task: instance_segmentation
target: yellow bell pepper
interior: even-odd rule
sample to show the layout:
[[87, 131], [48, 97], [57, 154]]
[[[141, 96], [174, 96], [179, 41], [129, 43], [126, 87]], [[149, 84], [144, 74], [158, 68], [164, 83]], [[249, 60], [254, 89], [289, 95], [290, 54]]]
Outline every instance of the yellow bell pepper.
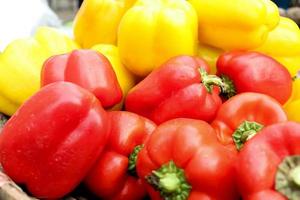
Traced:
[[118, 44], [121, 60], [130, 71], [135, 74], [141, 76], [145, 76], [150, 73], [153, 69], [172, 57], [183, 54], [188, 55], [197, 55], [197, 16], [195, 11], [189, 3], [184, 0], [138, 0], [126, 13], [123, 17], [119, 26], [118, 39]]
[[74, 31], [75, 39], [81, 46], [85, 48], [89, 48], [99, 43], [116, 44], [117, 40], [117, 30], [121, 19], [127, 9], [133, 5], [136, 0], [85, 0], [82, 5], [75, 18], [74, 25]]
[[120, 58], [119, 57], [118, 49], [116, 46], [107, 44], [100, 44], [92, 47], [92, 49], [97, 51], [101, 53], [106, 56], [112, 65], [113, 68], [115, 72], [123, 93], [123, 98], [122, 102], [112, 108], [112, 110], [121, 110], [125, 98], [128, 92], [135, 84], [135, 79], [134, 75], [129, 72], [121, 62]]
[[12, 115], [22, 103], [38, 90], [40, 86], [40, 72], [44, 61], [52, 55], [65, 53], [78, 47], [71, 39], [54, 29], [46, 27], [40, 27], [33, 38], [21, 39], [16, 40], [9, 44], [0, 56], [0, 112], [8, 115]]
[[197, 12], [199, 25], [199, 38], [200, 42], [225, 50], [243, 50], [255, 48], [262, 44], [265, 40], [270, 30], [271, 30], [279, 23], [279, 12], [277, 6], [270, 0], [195, 0], [187, 0], [193, 5]]
[[256, 51], [264, 53], [272, 57], [278, 61], [282, 64], [288, 69], [292, 76], [295, 76], [298, 70], [300, 70], [300, 31], [296, 23], [288, 18], [282, 17], [281, 16], [279, 25], [270, 33], [265, 43], [261, 46], [254, 51]]
[[299, 114], [300, 108], [300, 78], [299, 78], [295, 80], [293, 84], [293, 91], [292, 95], [290, 99], [284, 106], [284, 108], [288, 116], [288, 119], [294, 121], [300, 122], [300, 112]]
[[215, 48], [207, 45], [201, 44], [199, 44], [198, 55], [202, 58], [209, 64], [210, 68], [210, 74], [216, 74], [217, 69], [216, 68], [216, 63], [219, 56], [221, 53], [225, 52], [220, 49]]

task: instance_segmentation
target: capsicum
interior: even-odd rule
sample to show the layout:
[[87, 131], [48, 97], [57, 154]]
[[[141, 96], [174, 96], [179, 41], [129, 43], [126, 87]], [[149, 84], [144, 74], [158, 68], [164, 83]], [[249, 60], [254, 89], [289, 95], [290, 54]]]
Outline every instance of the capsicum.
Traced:
[[287, 117], [281, 105], [277, 101], [270, 97], [266, 95], [257, 93], [243, 93], [233, 97], [224, 103], [220, 108], [214, 120], [211, 124], [215, 130], [218, 138], [221, 143], [236, 152], [242, 148], [244, 144], [263, 128], [266, 126], [277, 123], [287, 121]]
[[108, 0], [85, 0], [81, 6], [75, 18], [74, 25], [74, 32], [75, 40], [84, 48], [89, 48], [97, 44], [101, 43], [112, 44], [116, 44], [117, 40], [117, 32], [119, 24], [124, 14], [133, 4], [137, 0], [120, 0], [116, 1]]
[[75, 50], [67, 54], [52, 56], [44, 63], [41, 74], [41, 87], [51, 83], [59, 81], [65, 81], [72, 82], [79, 85], [93, 93], [100, 101], [103, 106], [107, 108], [112, 106], [120, 102], [122, 98], [122, 92], [115, 73], [108, 59], [103, 55], [96, 51], [92, 50]]
[[210, 73], [212, 74], [216, 74], [217, 71], [216, 66], [218, 57], [223, 53], [223, 50], [207, 45], [203, 44], [199, 44], [198, 47], [198, 56], [202, 58], [209, 64], [210, 68]]
[[249, 92], [254, 92], [266, 94], [274, 98], [282, 104], [283, 104], [290, 98], [292, 91], [292, 78], [287, 69], [281, 64], [272, 58], [266, 55], [256, 52], [231, 51], [233, 52], [227, 52], [223, 54], [218, 58], [217, 65], [217, 75], [222, 76], [224, 83], [228, 85], [223, 91], [223, 95], [225, 92], [225, 96], [230, 97], [236, 93]]
[[125, 14], [120, 22], [118, 34], [118, 45], [121, 59], [124, 65], [133, 73], [143, 77], [149, 74], [154, 69], [170, 58], [179, 55], [196, 55], [198, 41], [197, 40], [197, 16], [195, 11], [189, 3], [184, 0], [138, 0]]
[[299, 112], [300, 108], [300, 77], [296, 77], [294, 80], [293, 87], [293, 92], [291, 97], [288, 102], [284, 105], [284, 108], [287, 114], [289, 120], [300, 122], [300, 116]]
[[122, 102], [113, 107], [112, 110], [120, 110], [122, 109], [124, 100], [127, 95], [128, 91], [135, 85], [135, 78], [133, 74], [122, 64], [120, 59], [118, 49], [119, 48], [114, 45], [104, 44], [99, 44], [92, 47], [92, 49], [104, 54], [110, 62], [116, 74], [119, 83], [122, 90], [123, 96]]
[[66, 82], [57, 82], [44, 87], [23, 104], [4, 126], [0, 139], [0, 161], [5, 173], [11, 177], [17, 183], [24, 184], [30, 193], [39, 198], [53, 199], [62, 197], [73, 190], [85, 176], [95, 162], [103, 149], [108, 137], [109, 121], [107, 114], [102, 107], [100, 103], [94, 95], [88, 91], [72, 83]]
[[77, 44], [69, 38], [55, 29], [46, 27], [42, 27], [38, 29], [33, 38], [21, 39], [16, 40], [9, 44], [5, 50], [0, 55], [0, 112], [11, 115], [17, 110], [19, 106], [37, 91], [40, 86], [40, 71], [45, 60], [49, 57], [53, 55], [65, 53], [74, 49], [78, 48]]
[[146, 195], [146, 190], [142, 183], [141, 179], [137, 177], [136, 170], [136, 161], [138, 153], [142, 149], [145, 142], [157, 125], [145, 118], [133, 113], [122, 111], [114, 111], [109, 113], [109, 118], [113, 123], [111, 125], [108, 142], [104, 151], [99, 157], [96, 163], [85, 179], [85, 183], [89, 189], [103, 199], [116, 200], [142, 200]]
[[300, 136], [300, 123], [286, 122], [272, 125], [265, 128], [244, 146], [238, 157], [236, 165], [236, 177], [240, 192], [245, 200], [295, 200], [300, 199], [300, 184], [299, 180], [300, 168], [300, 150], [299, 146]]
[[277, 6], [270, 0], [236, 0], [232, 1], [216, 0], [212, 1], [202, 0], [189, 0], [189, 1], [197, 11], [199, 28], [199, 41], [206, 44], [225, 50], [243, 50], [255, 48], [259, 46], [265, 41], [268, 34], [279, 22], [279, 12]]
[[282, 17], [281, 16], [279, 25], [272, 31], [269, 34], [266, 41], [262, 45], [255, 49], [255, 51], [261, 52], [266, 54], [272, 57], [278, 61], [286, 67], [290, 71], [291, 76], [295, 76], [297, 72], [300, 68], [299, 64], [300, 62], [300, 31], [298, 26], [295, 22], [288, 18]]
[[178, 56], [173, 58], [172, 58], [151, 73], [142, 81], [129, 91], [125, 101], [125, 106], [126, 110], [137, 113], [150, 119], [159, 124], [170, 119], [181, 117], [200, 119], [207, 121], [213, 120], [217, 111], [222, 103], [220, 96], [219, 98], [220, 89], [213, 84], [220, 85], [221, 80], [214, 75], [208, 75], [206, 71], [209, 69], [208, 64], [203, 60], [199, 58], [190, 56]]
[[144, 183], [147, 184], [147, 188], [152, 200], [157, 200], [162, 199], [167, 200], [171, 199], [190, 200], [210, 199], [225, 200], [236, 200], [238, 197], [235, 186], [233, 164], [235, 157], [231, 152], [219, 143], [216, 137], [213, 129], [210, 125], [203, 121], [190, 119], [185, 119], [181, 118], [168, 121], [157, 127], [146, 142], [145, 147], [141, 150], [137, 160], [137, 172], [139, 176], [143, 178]]

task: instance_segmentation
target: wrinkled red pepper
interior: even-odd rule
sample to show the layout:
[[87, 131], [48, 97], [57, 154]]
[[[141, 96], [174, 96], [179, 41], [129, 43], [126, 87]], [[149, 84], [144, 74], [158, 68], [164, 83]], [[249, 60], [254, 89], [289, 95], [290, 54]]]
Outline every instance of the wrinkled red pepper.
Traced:
[[95, 162], [104, 147], [108, 137], [109, 120], [107, 114], [103, 109], [100, 103], [93, 94], [82, 88], [74, 84], [65, 82], [57, 82], [44, 87], [19, 108], [19, 109], [9, 120], [4, 127], [0, 139], [0, 160], [4, 170], [15, 182], [25, 185], [31, 194], [39, 198], [45, 198], [52, 199], [62, 197], [74, 189], [85, 176]]
[[104, 151], [100, 156], [97, 163], [89, 173], [85, 181], [87, 187], [101, 198], [108, 200], [142, 200], [146, 195], [146, 191], [142, 183], [141, 179], [137, 177], [135, 170], [137, 155], [148, 137], [152, 133], [156, 126], [152, 121], [133, 113], [122, 111], [115, 111], [108, 114], [112, 122], [109, 139], [106, 147]]
[[266, 95], [258, 93], [241, 93], [231, 98], [222, 105], [219, 110], [216, 117], [212, 123], [212, 127], [215, 129], [217, 136], [219, 140], [222, 144], [227, 146], [231, 149], [235, 151], [241, 149], [244, 143], [252, 137], [265, 126], [270, 125], [276, 123], [283, 122], [287, 121], [287, 117], [281, 105], [274, 99]]
[[221, 104], [221, 100], [219, 96], [220, 91], [219, 87], [213, 86], [215, 84], [221, 84], [219, 79], [213, 75], [207, 75], [206, 71], [208, 71], [209, 67], [205, 61], [199, 58], [190, 56], [178, 56], [171, 59], [155, 70], [137, 85], [129, 91], [125, 101], [126, 110], [139, 114], [148, 118], [159, 124], [168, 120], [180, 117], [199, 119], [207, 121], [212, 121]]
[[122, 98], [122, 92], [115, 73], [109, 61], [106, 57], [99, 53], [95, 51], [91, 50], [75, 50], [68, 54], [59, 55], [51, 57], [44, 63], [41, 75], [41, 85], [44, 86], [50, 83], [61, 81], [65, 81], [74, 83], [81, 86], [86, 89], [93, 93], [100, 101], [105, 108], [110, 107], [120, 102]]
[[246, 143], [239, 155], [236, 165], [237, 177], [238, 186], [244, 200], [295, 200], [300, 199], [300, 124], [293, 122], [285, 122], [266, 127], [258, 134]]
[[292, 89], [292, 79], [287, 69], [278, 62], [272, 58], [266, 55], [260, 53], [254, 52], [250, 52], [234, 51], [225, 53], [218, 58], [217, 65], [217, 75], [222, 76], [227, 86], [223, 91], [225, 94], [225, 96], [231, 97], [237, 93], [248, 92], [253, 92], [262, 93], [270, 96], [274, 98], [282, 104], [283, 104], [288, 100], [291, 95]]
[[148, 140], [138, 156], [137, 165], [137, 170], [139, 177], [144, 177], [143, 181], [147, 184], [147, 188], [152, 200], [168, 199], [195, 200], [209, 199], [224, 200], [237, 200], [238, 196], [236, 189], [234, 177], [234, 167], [232, 163], [234, 163], [235, 157], [230, 151], [218, 142], [213, 129], [210, 125], [203, 121], [191, 119], [185, 119], [181, 118], [168, 121], [157, 127]]

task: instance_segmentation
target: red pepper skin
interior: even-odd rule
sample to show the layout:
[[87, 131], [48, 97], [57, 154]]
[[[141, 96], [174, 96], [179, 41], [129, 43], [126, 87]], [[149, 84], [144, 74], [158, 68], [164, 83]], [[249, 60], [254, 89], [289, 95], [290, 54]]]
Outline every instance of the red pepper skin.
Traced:
[[291, 95], [292, 89], [292, 80], [290, 75], [287, 69], [278, 62], [272, 58], [266, 55], [260, 53], [254, 52], [248, 52], [235, 51], [231, 52], [227, 52], [220, 56], [217, 62], [217, 75], [225, 75], [231, 79], [235, 87], [237, 93], [248, 92], [253, 92], [262, 93], [270, 96], [274, 98], [282, 104], [283, 104], [288, 100]]
[[74, 84], [65, 82], [57, 82], [44, 87], [19, 108], [19, 110], [12, 116], [4, 127], [0, 139], [0, 160], [4, 170], [15, 182], [25, 184], [31, 194], [39, 198], [53, 199], [62, 197], [74, 189], [85, 176], [95, 162], [103, 149], [108, 137], [109, 121], [107, 114], [103, 109], [100, 103], [93, 94], [82, 88]]
[[129, 161], [129, 156], [137, 145], [142, 145], [157, 126], [152, 121], [133, 113], [122, 111], [115, 111], [109, 113], [110, 120], [113, 122], [111, 126], [110, 135], [107, 145], [104, 151], [100, 156], [96, 164], [85, 179], [85, 183], [89, 189], [101, 198], [109, 200], [142, 200], [146, 195], [146, 191], [142, 183], [141, 179], [133, 176], [128, 173]]
[[245, 121], [251, 121], [256, 122], [264, 126], [287, 121], [287, 117], [281, 105], [274, 99], [266, 95], [257, 93], [252, 93], [242, 93], [235, 96], [226, 101], [220, 108], [214, 120], [211, 124], [215, 130], [218, 138], [221, 143], [231, 149], [236, 150], [234, 142], [232, 136], [235, 130]]
[[275, 175], [279, 164], [288, 156], [300, 154], [300, 147], [299, 143], [300, 139], [300, 123], [286, 122], [284, 123], [274, 124], [263, 129], [260, 133], [253, 137], [250, 141], [246, 143], [244, 147], [239, 154], [236, 164], [237, 180], [240, 192], [245, 200], [288, 200], [286, 198], [274, 189], [275, 179]]
[[122, 92], [115, 73], [110, 63], [106, 57], [99, 53], [95, 51], [91, 50], [75, 50], [68, 54], [67, 54], [50, 57], [44, 64], [41, 74], [41, 86], [58, 81], [65, 81], [74, 83], [81, 86], [86, 89], [93, 93], [101, 102], [104, 108], [110, 107], [120, 102], [122, 98]]
[[[176, 165], [184, 171], [185, 177], [187, 182], [191, 187], [187, 200], [236, 200], [238, 197], [235, 186], [233, 164], [235, 157], [231, 152], [218, 142], [212, 127], [204, 121], [191, 119], [178, 118], [166, 122], [158, 126], [152, 134], [139, 155], [137, 162], [137, 170], [139, 177], [146, 177], [166, 163], [172, 160]], [[147, 188], [152, 200], [158, 200], [163, 199], [158, 192], [151, 185], [147, 184]], [[148, 181], [144, 178], [144, 184]]]
[[179, 56], [170, 59], [159, 68], [155, 70], [128, 92], [125, 104], [127, 110], [149, 118], [158, 124], [171, 119], [182, 117], [200, 119], [207, 121], [211, 121], [214, 117], [218, 109], [221, 104], [221, 100], [219, 96], [220, 91], [219, 88], [215, 87], [210, 95], [201, 82], [200, 68], [207, 70], [209, 69], [208, 65], [204, 61], [199, 58], [190, 56]]

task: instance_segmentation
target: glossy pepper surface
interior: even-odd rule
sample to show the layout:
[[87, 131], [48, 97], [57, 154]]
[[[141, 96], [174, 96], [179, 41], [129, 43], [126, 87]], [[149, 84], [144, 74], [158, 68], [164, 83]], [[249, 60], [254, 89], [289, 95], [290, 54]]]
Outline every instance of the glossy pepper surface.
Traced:
[[20, 108], [9, 120], [4, 127], [0, 139], [0, 160], [5, 173], [17, 183], [24, 184], [32, 195], [39, 198], [53, 199], [62, 197], [73, 190], [80, 182], [93, 165], [100, 154], [106, 142], [108, 135], [109, 122], [107, 114], [103, 109], [100, 103], [93, 94], [82, 88], [74, 84], [65, 82], [57, 82], [44, 87], [27, 101]]
[[126, 13], [123, 17], [120, 23], [118, 35], [118, 45], [121, 59], [123, 64], [133, 73], [139, 76], [146, 76], [154, 69], [170, 58], [179, 55], [196, 55], [198, 41], [197, 40], [197, 19], [196, 12], [189, 3], [184, 0], [138, 0]]
[[261, 132], [252, 138], [244, 147], [240, 153], [236, 165], [237, 177], [236, 177], [240, 192], [245, 200], [289, 200], [287, 199], [295, 200], [300, 198], [299, 192], [300, 188], [299, 176], [300, 166], [300, 156], [299, 158], [300, 151], [299, 147], [300, 135], [300, 123], [287, 122], [285, 123], [275, 124], [264, 128]]
[[112, 200], [142, 200], [146, 195], [146, 190], [142, 183], [141, 179], [137, 177], [135, 169], [137, 156], [150, 134], [152, 133], [156, 126], [152, 121], [133, 113], [122, 111], [109, 112], [110, 121], [112, 122], [108, 142], [104, 151], [100, 156], [97, 163], [89, 173], [89, 174], [85, 180], [87, 187], [96, 194], [103, 199]]
[[81, 6], [75, 18], [74, 25], [74, 32], [75, 40], [84, 48], [89, 48], [97, 44], [103, 43], [110, 44], [117, 44], [117, 33], [120, 22], [123, 16], [127, 9], [131, 7], [136, 0], [117, 0], [119, 1], [111, 0], [85, 0]]
[[198, 200], [202, 199], [233, 200], [238, 199], [234, 184], [233, 169], [234, 156], [223, 146], [219, 143], [211, 126], [204, 121], [189, 119], [183, 119], [182, 118], [168, 121], [162, 124], [153, 132], [138, 156], [137, 165], [137, 170], [139, 177], [144, 177], [144, 182], [147, 183], [147, 188], [152, 200], [167, 199]]
[[118, 104], [111, 109], [115, 110], [120, 110], [122, 109], [124, 100], [127, 95], [127, 94], [131, 88], [135, 85], [135, 77], [121, 62], [119, 55], [118, 49], [119, 48], [114, 45], [104, 44], [99, 44], [92, 47], [92, 49], [104, 54], [110, 62], [116, 74], [119, 83], [122, 90], [123, 96], [122, 102]]
[[286, 68], [278, 62], [272, 58], [266, 55], [260, 53], [254, 52], [248, 52], [235, 51], [222, 54], [218, 59], [217, 64], [217, 74], [221, 76], [226, 76], [222, 79], [228, 83], [228, 91], [224, 90], [224, 93], [229, 92], [225, 95], [231, 96], [235, 93], [250, 92], [255, 92], [265, 94], [270, 96], [274, 98], [282, 104], [283, 104], [290, 98], [292, 91], [292, 78]]
[[219, 96], [220, 90], [218, 87], [212, 85], [210, 75], [207, 75], [208, 66], [206, 62], [200, 58], [188, 56], [178, 56], [171, 59], [155, 70], [148, 76], [128, 92], [125, 103], [126, 110], [137, 113], [150, 119], [159, 124], [170, 119], [181, 117], [200, 119], [208, 121], [212, 121], [216, 113], [222, 102]]
[[291, 97], [288, 102], [284, 105], [284, 109], [286, 112], [289, 120], [300, 122], [300, 116], [299, 112], [300, 108], [300, 78], [296, 78], [294, 81], [293, 86], [293, 92]]
[[20, 105], [24, 102], [38, 90], [40, 86], [40, 71], [45, 60], [49, 57], [53, 55], [65, 53], [74, 49], [78, 48], [74, 41], [56, 30], [52, 28], [42, 27], [38, 29], [33, 38], [22, 39], [16, 40], [9, 44], [5, 50], [0, 55], [0, 112], [11, 115], [17, 110]]
[[[212, 1], [202, 0], [189, 0], [189, 1], [197, 11], [199, 28], [199, 41], [206, 44], [225, 50], [242, 50], [254, 48], [260, 46], [265, 40], [268, 34], [279, 22], [279, 14], [277, 6], [271, 0], [233, 0], [229, 1], [217, 0]], [[247, 12], [244, 11], [246, 7]]]
[[277, 123], [287, 121], [287, 117], [281, 105], [277, 101], [270, 97], [266, 95], [257, 93], [243, 93], [233, 97], [224, 103], [220, 108], [214, 120], [211, 124], [215, 130], [218, 138], [221, 143], [231, 149], [235, 151], [240, 150], [245, 143], [259, 131], [266, 126]]
[[269, 34], [266, 41], [259, 47], [255, 51], [261, 52], [266, 54], [272, 57], [278, 61], [286, 67], [289, 71], [292, 76], [295, 76], [300, 69], [299, 62], [300, 64], [300, 31], [298, 26], [295, 22], [288, 18], [281, 17], [279, 25], [272, 31]]
[[90, 50], [75, 50], [70, 53], [51, 57], [44, 63], [43, 68], [41, 74], [41, 87], [51, 83], [59, 81], [65, 81], [72, 82], [88, 90], [94, 94], [100, 101], [104, 107], [110, 107], [120, 102], [122, 98], [122, 92], [115, 73], [108, 59], [103, 55], [96, 51]]

